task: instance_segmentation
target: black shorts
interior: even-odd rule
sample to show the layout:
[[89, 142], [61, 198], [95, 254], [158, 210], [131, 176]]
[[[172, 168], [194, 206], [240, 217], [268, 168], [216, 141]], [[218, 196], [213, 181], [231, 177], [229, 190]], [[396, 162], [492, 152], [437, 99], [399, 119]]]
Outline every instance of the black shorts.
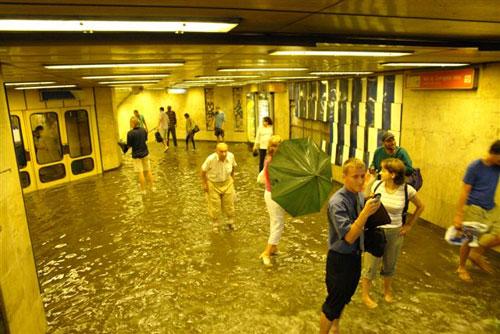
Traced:
[[224, 130], [220, 128], [215, 128], [214, 132], [215, 134], [215, 136], [220, 136], [224, 137]]
[[326, 283], [328, 295], [322, 307], [322, 310], [326, 317], [331, 321], [339, 319], [344, 308], [350, 301], [355, 292], [358, 285], [361, 274], [361, 254], [341, 254], [334, 251], [330, 250], [327, 257], [326, 272]]

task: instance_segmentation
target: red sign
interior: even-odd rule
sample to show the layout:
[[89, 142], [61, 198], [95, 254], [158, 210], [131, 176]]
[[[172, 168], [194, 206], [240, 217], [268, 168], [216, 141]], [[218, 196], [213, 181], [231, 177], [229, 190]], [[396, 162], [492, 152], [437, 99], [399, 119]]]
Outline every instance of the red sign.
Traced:
[[476, 73], [475, 68], [468, 68], [464, 69], [448, 70], [441, 71], [423, 72], [406, 75], [406, 88], [415, 89], [431, 89], [437, 90], [444, 89], [473, 89], [477, 87]]

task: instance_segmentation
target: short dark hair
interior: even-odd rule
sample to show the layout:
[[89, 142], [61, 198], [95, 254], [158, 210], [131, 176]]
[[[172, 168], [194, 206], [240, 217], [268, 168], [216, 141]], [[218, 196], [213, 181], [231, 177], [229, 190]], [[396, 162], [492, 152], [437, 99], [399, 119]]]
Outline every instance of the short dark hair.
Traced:
[[269, 125], [272, 125], [273, 123], [272, 119], [269, 117], [267, 116], [263, 118], [263, 121], [267, 122]]
[[500, 140], [496, 140], [491, 146], [489, 152], [490, 154], [499, 155], [500, 155]]
[[160, 111], [164, 111], [164, 107], [160, 107]]
[[188, 115], [190, 114], [186, 113], [185, 112], [184, 117], [188, 118], [190, 116]]

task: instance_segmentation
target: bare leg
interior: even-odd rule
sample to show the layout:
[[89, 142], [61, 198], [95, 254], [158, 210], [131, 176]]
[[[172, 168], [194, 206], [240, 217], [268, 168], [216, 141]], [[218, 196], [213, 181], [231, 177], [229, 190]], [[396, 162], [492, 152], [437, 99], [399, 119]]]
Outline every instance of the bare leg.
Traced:
[[470, 275], [466, 269], [466, 262], [469, 256], [470, 250], [470, 248], [467, 242], [464, 242], [461, 247], [460, 250], [460, 262], [457, 271], [458, 274], [460, 279], [466, 282], [472, 282]]
[[143, 171], [138, 173], [139, 183], [141, 191], [145, 191], [145, 179]]
[[152, 190], [153, 186], [154, 179], [151, 171], [151, 170], [148, 170], [144, 172], [146, 175], [146, 179], [149, 184], [149, 186]]
[[384, 298], [387, 303], [393, 303], [394, 301], [394, 299], [392, 291], [392, 277], [384, 277]]
[[469, 258], [471, 262], [483, 270], [489, 273], [493, 273], [495, 271], [491, 265], [486, 259], [483, 255], [486, 249], [495, 247], [500, 245], [500, 236], [494, 235], [493, 237], [488, 239], [486, 242], [481, 244], [480, 247], [473, 249], [470, 253]]
[[371, 280], [370, 280], [366, 278], [362, 278], [362, 300], [365, 305], [369, 308], [372, 309], [377, 307], [379, 305], [373, 300], [372, 300], [369, 294], [370, 289], [372, 284]]
[[264, 251], [260, 256], [264, 265], [267, 266], [272, 266], [271, 258], [270, 257], [272, 254], [273, 247], [275, 247], [274, 245], [268, 244], [267, 244]]
[[328, 320], [324, 313], [321, 313], [320, 320], [320, 334], [328, 334], [330, 333], [330, 329], [334, 328], [334, 333], [337, 334], [339, 333], [339, 319], [336, 319], [332, 321]]

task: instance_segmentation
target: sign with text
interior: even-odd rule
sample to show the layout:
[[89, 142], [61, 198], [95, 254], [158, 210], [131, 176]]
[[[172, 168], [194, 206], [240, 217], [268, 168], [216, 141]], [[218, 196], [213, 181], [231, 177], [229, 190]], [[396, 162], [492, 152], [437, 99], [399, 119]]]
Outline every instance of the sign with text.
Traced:
[[476, 68], [467, 68], [465, 69], [448, 70], [438, 71], [432, 71], [408, 74], [406, 77], [406, 88], [413, 89], [421, 89], [436, 90], [473, 89], [477, 88]]

